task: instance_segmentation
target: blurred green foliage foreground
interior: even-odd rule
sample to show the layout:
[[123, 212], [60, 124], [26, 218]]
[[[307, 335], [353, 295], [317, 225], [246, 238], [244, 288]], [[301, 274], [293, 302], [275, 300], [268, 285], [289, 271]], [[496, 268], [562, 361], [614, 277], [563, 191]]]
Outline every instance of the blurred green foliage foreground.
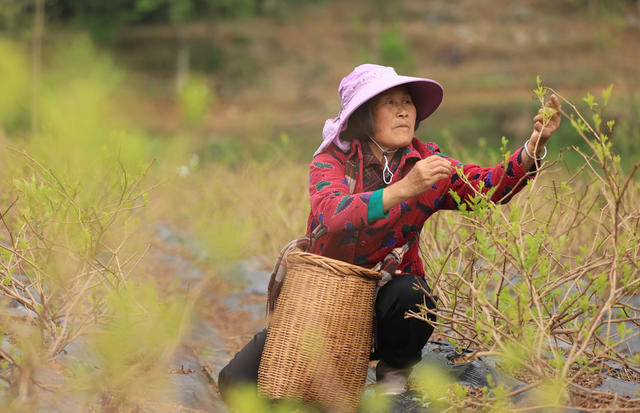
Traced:
[[[122, 73], [86, 39], [79, 38], [60, 51], [40, 80], [37, 99], [38, 125], [36, 133], [30, 133], [32, 80], [26, 52], [14, 42], [0, 39], [0, 89], [4, 91], [0, 103], [0, 138], [2, 145], [0, 233], [0, 324], [2, 328], [0, 388], [2, 406], [13, 411], [28, 411], [47, 406], [60, 406], [71, 395], [84, 401], [83, 411], [99, 408], [133, 411], [143, 407], [157, 411], [172, 411], [176, 404], [167, 391], [169, 361], [189, 330], [200, 287], [184, 292], [162, 274], [153, 273], [157, 265], [147, 255], [155, 223], [168, 222], [173, 228], [184, 228], [205, 252], [201, 264], [223, 266], [249, 254], [255, 255], [279, 243], [284, 234], [255, 234], [264, 215], [257, 212], [264, 206], [298, 218], [291, 233], [303, 230], [306, 192], [290, 193], [287, 181], [272, 182], [263, 175], [266, 170], [293, 171], [300, 177], [298, 186], [304, 182], [304, 168], [289, 162], [249, 163], [233, 171], [217, 164], [202, 166], [185, 141], [179, 138], [155, 138], [129, 124], [120, 103]], [[193, 98], [185, 96], [185, 118], [203, 111], [198, 91]], [[83, 349], [86, 359], [64, 357], [70, 347]], [[243, 181], [253, 185], [238, 185]]]
[[[144, 253], [144, 238], [133, 239], [144, 225], [149, 192], [148, 175], [156, 146], [148, 137], [114, 130], [112, 93], [118, 77], [110, 62], [97, 56], [88, 41], [80, 41], [67, 49], [42, 80], [38, 102], [40, 129], [27, 138], [2, 136], [1, 203], [2, 230], [0, 234], [2, 330], [1, 362], [2, 406], [13, 411], [31, 411], [39, 405], [54, 405], [66, 393], [85, 394], [88, 407], [106, 394], [111, 396], [101, 404], [127, 408], [142, 399], [162, 401], [166, 382], [166, 363], [187, 330], [190, 310], [185, 296], [160, 296], [152, 280], [132, 276]], [[28, 59], [21, 49], [7, 40], [0, 40], [0, 87], [4, 92], [0, 104], [0, 125], [16, 123], [29, 109], [30, 81]], [[78, 340], [84, 342], [91, 359], [56, 362], [68, 346]], [[45, 369], [59, 369], [64, 380], [53, 385], [35, 377]], [[38, 388], [46, 389], [45, 395], [35, 396]], [[55, 396], [45, 396], [53, 389]]]

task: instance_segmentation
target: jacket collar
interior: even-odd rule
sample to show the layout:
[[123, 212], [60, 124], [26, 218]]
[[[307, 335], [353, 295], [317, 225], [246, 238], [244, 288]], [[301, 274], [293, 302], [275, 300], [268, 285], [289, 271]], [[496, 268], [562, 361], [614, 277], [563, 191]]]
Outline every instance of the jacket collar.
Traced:
[[[427, 153], [434, 152], [418, 139], [414, 137], [408, 146], [399, 150], [404, 152], [398, 168], [402, 168], [406, 161], [413, 158], [422, 159]], [[363, 156], [362, 153], [362, 142], [358, 139], [354, 139], [351, 143], [350, 151], [346, 155], [348, 159], [362, 161]]]

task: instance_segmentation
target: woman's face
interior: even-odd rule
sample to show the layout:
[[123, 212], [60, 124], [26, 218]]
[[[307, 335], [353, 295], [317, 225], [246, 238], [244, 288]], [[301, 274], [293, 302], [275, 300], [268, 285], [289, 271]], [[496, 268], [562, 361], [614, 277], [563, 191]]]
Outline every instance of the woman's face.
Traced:
[[382, 93], [373, 98], [372, 105], [372, 112], [374, 128], [373, 137], [381, 147], [387, 150], [391, 150], [409, 145], [414, 135], [414, 131], [416, 120], [416, 110], [407, 86], [397, 86]]

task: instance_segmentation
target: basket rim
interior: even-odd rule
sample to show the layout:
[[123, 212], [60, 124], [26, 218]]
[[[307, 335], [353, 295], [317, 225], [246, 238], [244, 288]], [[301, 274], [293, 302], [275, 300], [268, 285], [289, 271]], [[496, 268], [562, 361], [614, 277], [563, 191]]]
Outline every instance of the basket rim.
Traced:
[[360, 266], [343, 261], [316, 254], [298, 250], [295, 250], [288, 253], [285, 258], [287, 262], [299, 262], [316, 265], [319, 265], [335, 274], [339, 276], [354, 275], [370, 279], [378, 280], [382, 278], [382, 276], [379, 272]]

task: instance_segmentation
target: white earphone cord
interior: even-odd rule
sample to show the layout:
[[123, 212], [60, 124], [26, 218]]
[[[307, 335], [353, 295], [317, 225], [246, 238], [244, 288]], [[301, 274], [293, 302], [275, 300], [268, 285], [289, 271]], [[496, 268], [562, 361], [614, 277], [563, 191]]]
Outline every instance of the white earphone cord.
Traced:
[[[397, 151], [397, 148], [392, 151], [385, 151], [370, 135], [369, 137], [371, 140], [382, 152], [383, 157], [385, 161], [385, 164], [383, 170], [383, 180], [385, 184], [389, 185], [392, 181], [394, 175], [392, 171], [390, 170], [387, 155], [392, 154]], [[388, 180], [387, 178], [388, 175]]]

